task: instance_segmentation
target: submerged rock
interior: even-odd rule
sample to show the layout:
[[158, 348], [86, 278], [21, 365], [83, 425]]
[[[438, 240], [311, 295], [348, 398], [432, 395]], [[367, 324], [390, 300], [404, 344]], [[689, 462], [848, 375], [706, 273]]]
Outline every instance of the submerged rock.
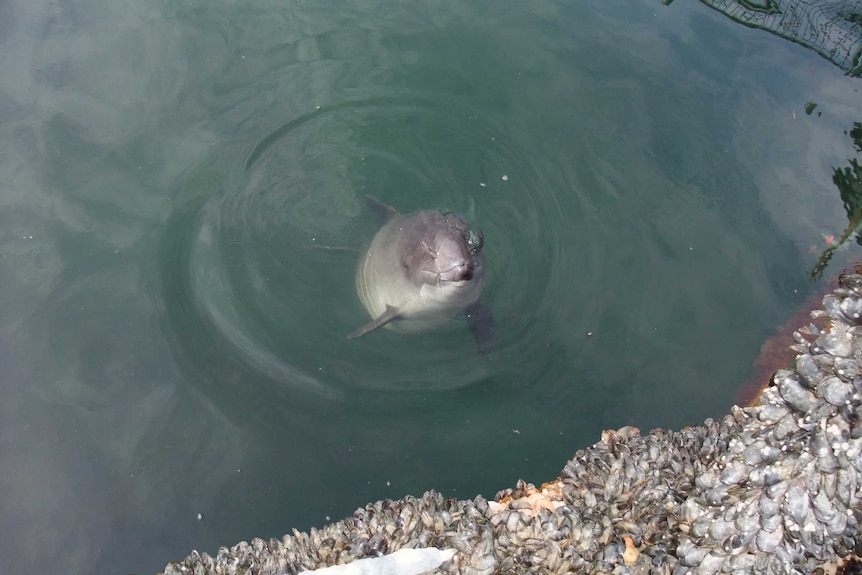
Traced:
[[825, 311], [811, 313], [821, 325], [794, 333], [795, 369], [777, 372], [755, 407], [733, 408], [728, 416], [677, 432], [656, 430], [645, 436], [632, 427], [603, 433], [599, 443], [578, 452], [564, 467], [559, 478], [538, 488], [522, 482], [497, 494], [494, 501], [448, 499], [435, 492], [371, 504], [347, 518], [317, 530], [223, 548], [214, 556], [196, 553], [165, 568], [165, 575], [258, 573], [275, 575], [296, 573], [394, 553], [402, 549], [435, 548], [455, 553], [428, 572], [479, 575], [495, 573], [615, 573], [620, 574], [807, 573], [852, 556], [860, 542], [859, 522], [862, 511], [859, 489], [862, 467], [862, 346], [859, 314], [846, 312], [862, 307], [862, 274], [843, 275], [838, 288], [824, 299]]

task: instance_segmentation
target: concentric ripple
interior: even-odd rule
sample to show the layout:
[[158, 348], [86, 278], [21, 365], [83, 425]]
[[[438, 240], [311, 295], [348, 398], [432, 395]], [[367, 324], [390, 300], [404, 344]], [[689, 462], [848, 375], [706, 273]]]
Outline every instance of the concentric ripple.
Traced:
[[[594, 266], [596, 258], [587, 233], [567, 220], [560, 196], [583, 203], [564, 171], [518, 144], [518, 129], [498, 124], [492, 117], [454, 103], [411, 98], [363, 99], [316, 110], [276, 128], [241, 154], [226, 153], [228, 169], [208, 166], [189, 178], [174, 205], [162, 244], [161, 267], [169, 325], [180, 356], [219, 388], [241, 399], [244, 389], [263, 382], [289, 395], [298, 390], [330, 399], [350, 397], [353, 392], [437, 392], [493, 382], [511, 388], [527, 386], [551, 366], [537, 360], [555, 337], [541, 327], [560, 313], [583, 313], [589, 306], [568, 307], [569, 298], [579, 298], [575, 278]], [[355, 294], [355, 264], [378, 224], [360, 198], [371, 193], [402, 211], [452, 208], [484, 231], [488, 273], [484, 298], [495, 313], [498, 326], [497, 350], [489, 357], [479, 355], [465, 322], [456, 319], [441, 332], [410, 336], [381, 329], [355, 341], [345, 336], [370, 320]]]

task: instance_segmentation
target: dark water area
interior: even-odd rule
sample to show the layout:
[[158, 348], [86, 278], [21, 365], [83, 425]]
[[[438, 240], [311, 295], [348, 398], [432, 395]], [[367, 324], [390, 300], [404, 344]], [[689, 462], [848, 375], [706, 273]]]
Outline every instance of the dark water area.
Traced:
[[[807, 277], [830, 236], [839, 236], [848, 222], [832, 174], [858, 154], [846, 132], [862, 119], [860, 83], [809, 49], [736, 23], [700, 4], [532, 1], [524, 3], [474, 2], [27, 2], [11, 0], [0, 11], [0, 573], [152, 573], [194, 549], [213, 553], [222, 545], [324, 525], [373, 500], [437, 490], [457, 498], [491, 497], [520, 478], [537, 483], [553, 479], [573, 452], [597, 441], [602, 430], [630, 426], [675, 429], [725, 414], [749, 375], [762, 343], [821, 285]], [[483, 230], [487, 261], [484, 299], [496, 316], [498, 342], [493, 354], [479, 355], [464, 321], [430, 334], [407, 335], [381, 330], [351, 341], [345, 336], [369, 320], [354, 290], [356, 262], [378, 226], [361, 197], [370, 193], [400, 210], [453, 209]], [[837, 251], [827, 275], [858, 256], [851, 248]]]

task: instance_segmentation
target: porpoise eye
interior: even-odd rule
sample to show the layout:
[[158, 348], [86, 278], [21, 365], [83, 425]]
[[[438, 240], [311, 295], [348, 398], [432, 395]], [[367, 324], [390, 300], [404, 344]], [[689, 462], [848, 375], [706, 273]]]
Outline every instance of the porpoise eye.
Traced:
[[466, 239], [468, 248], [471, 254], [475, 254], [482, 250], [484, 240], [483, 235], [481, 231], [477, 229], [473, 229], [468, 232]]

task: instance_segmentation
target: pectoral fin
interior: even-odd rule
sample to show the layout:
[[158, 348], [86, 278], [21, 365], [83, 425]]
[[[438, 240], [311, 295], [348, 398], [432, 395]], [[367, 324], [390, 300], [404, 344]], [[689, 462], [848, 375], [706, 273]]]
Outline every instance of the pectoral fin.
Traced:
[[483, 354], [487, 354], [493, 352], [495, 345], [496, 326], [492, 311], [483, 301], [479, 300], [466, 309], [465, 313], [469, 327], [479, 350]]
[[367, 204], [377, 216], [381, 223], [385, 223], [394, 217], [399, 215], [399, 212], [393, 207], [384, 203], [372, 195], [366, 195], [364, 198]]
[[364, 326], [351, 333], [347, 337], [350, 339], [360, 337], [378, 328], [379, 328], [400, 317], [400, 310], [396, 307], [387, 304], [385, 311], [382, 314], [372, 321]]

